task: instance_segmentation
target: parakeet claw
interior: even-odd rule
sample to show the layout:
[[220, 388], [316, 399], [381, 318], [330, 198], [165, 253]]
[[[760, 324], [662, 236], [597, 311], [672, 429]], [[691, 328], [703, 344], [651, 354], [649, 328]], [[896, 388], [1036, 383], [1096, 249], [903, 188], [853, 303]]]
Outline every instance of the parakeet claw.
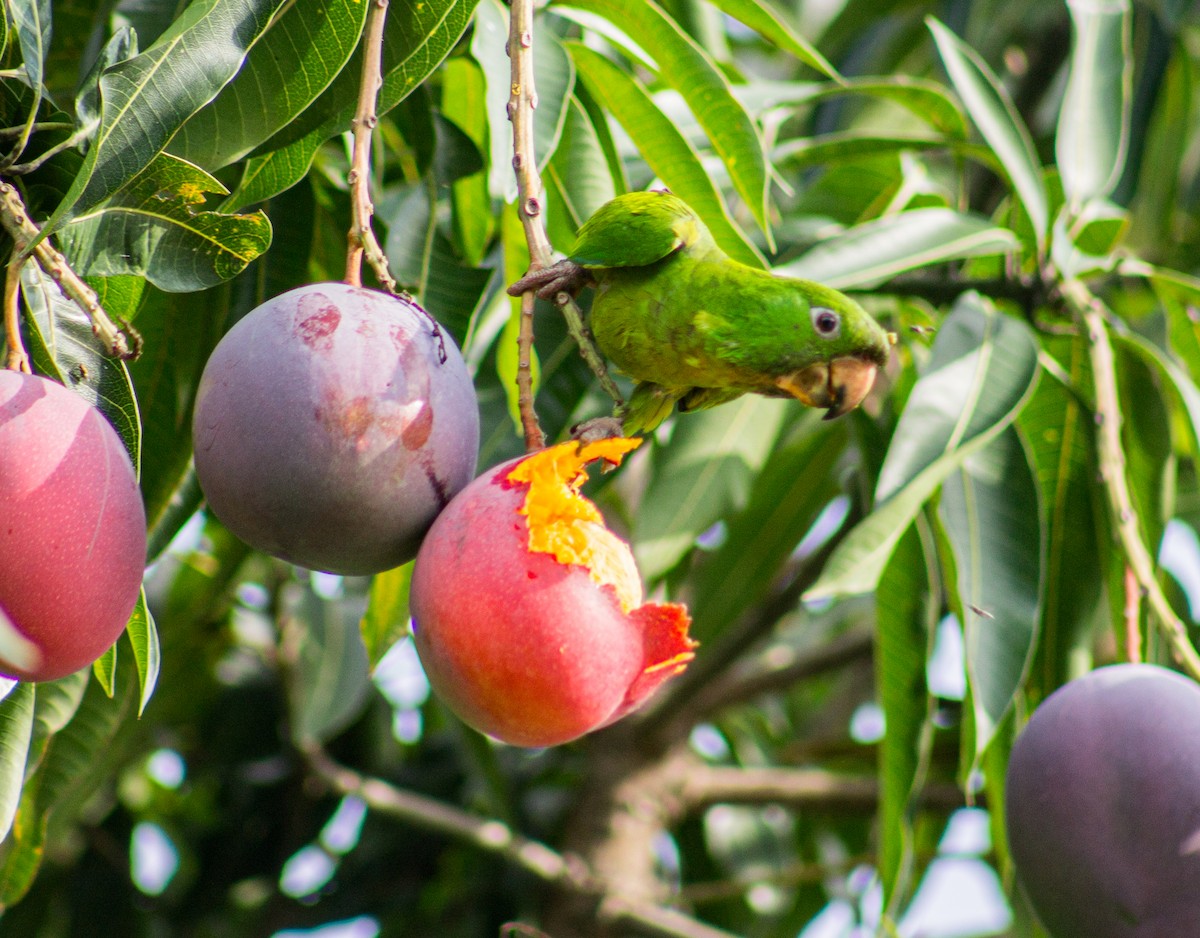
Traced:
[[553, 301], [556, 295], [563, 292], [574, 296], [585, 286], [591, 282], [591, 276], [585, 268], [568, 259], [563, 259], [550, 266], [529, 272], [506, 289], [509, 295], [516, 297], [533, 290], [542, 299]]
[[824, 419], [834, 419], [858, 407], [870, 391], [879, 368], [875, 362], [850, 356], [836, 358], [830, 363], [819, 362], [796, 372], [776, 379], [776, 385], [808, 406], [827, 409]]
[[592, 418], [581, 422], [571, 427], [571, 435], [574, 440], [584, 444], [604, 439], [617, 438], [624, 436], [622, 419], [614, 416]]

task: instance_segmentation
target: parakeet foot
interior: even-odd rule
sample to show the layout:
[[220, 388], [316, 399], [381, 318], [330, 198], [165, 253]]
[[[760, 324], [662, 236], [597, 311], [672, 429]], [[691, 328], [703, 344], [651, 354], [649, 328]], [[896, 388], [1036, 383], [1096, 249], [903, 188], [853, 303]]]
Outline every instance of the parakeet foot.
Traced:
[[550, 266], [529, 272], [510, 286], [506, 290], [510, 296], [519, 296], [532, 290], [541, 298], [552, 301], [558, 293], [564, 292], [572, 296], [576, 296], [582, 288], [592, 282], [591, 276], [585, 268], [567, 259], [563, 259]]
[[573, 439], [581, 443], [588, 443], [604, 439], [618, 438], [624, 436], [623, 423], [619, 417], [611, 416], [593, 418], [580, 422], [571, 428], [571, 435]]

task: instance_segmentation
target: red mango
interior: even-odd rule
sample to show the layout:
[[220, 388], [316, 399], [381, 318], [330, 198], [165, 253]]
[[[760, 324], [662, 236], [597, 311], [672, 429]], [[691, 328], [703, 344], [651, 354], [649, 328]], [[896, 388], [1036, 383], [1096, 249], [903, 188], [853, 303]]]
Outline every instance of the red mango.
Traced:
[[472, 482], [442, 511], [423, 543], [414, 568], [410, 598], [416, 647], [434, 691], [463, 721], [502, 741], [532, 748], [560, 744], [611, 723], [634, 710], [693, 657], [687, 610], [679, 604], [643, 603], [641, 583], [628, 545], [607, 529], [596, 506], [580, 493], [587, 463], [600, 457], [615, 465], [639, 440], [616, 439], [554, 446], [498, 466]]

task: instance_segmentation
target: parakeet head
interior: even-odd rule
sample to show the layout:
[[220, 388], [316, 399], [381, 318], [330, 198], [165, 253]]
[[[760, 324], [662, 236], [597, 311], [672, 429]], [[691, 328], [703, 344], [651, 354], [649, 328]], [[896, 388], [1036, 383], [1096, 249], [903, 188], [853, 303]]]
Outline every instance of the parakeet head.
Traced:
[[776, 377], [774, 383], [780, 390], [812, 407], [826, 409], [825, 419], [833, 419], [858, 407], [871, 390], [879, 369], [885, 365], [896, 336], [887, 332], [856, 302], [838, 291], [813, 282], [788, 278], [786, 282], [793, 286], [795, 348], [801, 351], [796, 356], [796, 367]]

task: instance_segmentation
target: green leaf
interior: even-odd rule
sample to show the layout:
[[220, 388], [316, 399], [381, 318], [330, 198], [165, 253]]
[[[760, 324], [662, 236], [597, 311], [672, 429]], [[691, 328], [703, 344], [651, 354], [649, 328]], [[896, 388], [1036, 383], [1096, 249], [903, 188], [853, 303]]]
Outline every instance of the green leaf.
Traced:
[[87, 669], [83, 669], [58, 680], [37, 683], [34, 719], [30, 745], [30, 756], [26, 774], [39, 767], [54, 736], [68, 724], [78, 710], [89, 682], [89, 673]]
[[926, 22], [933, 35], [944, 65], [957, 92], [961, 96], [971, 118], [988, 144], [996, 154], [1031, 220], [1040, 250], [1044, 248], [1050, 220], [1047, 194], [1037, 153], [1028, 130], [1004, 88], [981, 57], [938, 20], [928, 16]]
[[137, 713], [140, 718], [156, 686], [161, 662], [158, 633], [154, 620], [146, 603], [145, 592], [143, 588], [126, 627], [126, 633], [131, 643], [139, 681], [139, 703]]
[[0, 703], [0, 841], [4, 840], [10, 832], [20, 799], [33, 725], [35, 694], [35, 684], [22, 682], [13, 687]]
[[[1155, 345], [1140, 335], [1121, 329], [1115, 333], [1118, 349], [1133, 353], [1153, 372], [1157, 372], [1181, 409], [1184, 419], [1182, 423], [1188, 435], [1187, 448], [1194, 457], [1200, 456], [1200, 389], [1187, 372]], [[1126, 389], [1122, 397], [1136, 397], [1135, 393]]]
[[219, 289], [190, 294], [168, 295], [151, 289], [138, 313], [137, 326], [144, 339], [144, 353], [129, 366], [141, 411], [144, 447], [140, 479], [150, 539], [148, 559], [153, 560], [199, 503], [201, 495], [189, 471], [192, 447], [191, 422], [196, 389], [206, 360], [223, 333], [226, 317], [213, 313], [228, 306], [228, 291]]
[[118, 653], [117, 646], [115, 643], [108, 648], [104, 654], [93, 663], [92, 672], [96, 678], [97, 682], [107, 696], [111, 698], [114, 696], [118, 661]]
[[[487, 112], [490, 123], [490, 171], [489, 188], [494, 198], [510, 202], [517, 197], [517, 185], [512, 163], [513, 149], [512, 126], [506, 114], [512, 88], [511, 63], [506, 51], [509, 25], [507, 12], [497, 0], [484, 0], [477, 9], [471, 47], [472, 55], [483, 70], [487, 92]], [[569, 56], [551, 32], [544, 30], [536, 35], [533, 51], [534, 81], [538, 102], [534, 115], [534, 152], [539, 172], [552, 157], [560, 138], [574, 80], [574, 67]]]
[[837, 465], [845, 457], [849, 433], [847, 421], [827, 423], [805, 415], [793, 437], [776, 441], [761, 471], [752, 480], [752, 488], [743, 511], [728, 517], [725, 538], [713, 552], [701, 556], [697, 575], [692, 579], [694, 594], [689, 602], [694, 620], [689, 633], [702, 642], [718, 634], [750, 608], [761, 602], [772, 590], [780, 571], [823, 509], [839, 492]]
[[946, 477], [973, 453], [983, 448], [1017, 417], [1035, 387], [1039, 370], [1037, 345], [1028, 325], [997, 312], [991, 303], [974, 292], [962, 295], [938, 333], [929, 364], [912, 390], [894, 434], [877, 482], [874, 510], [856, 526], [834, 552], [816, 584], [804, 595], [806, 602], [872, 592], [899, 538]]
[[373, 669], [392, 646], [409, 633], [409, 591], [413, 567], [411, 563], [376, 574], [371, 583], [367, 606], [359, 625], [359, 629], [366, 649], [369, 665]]
[[840, 81], [841, 76], [819, 51], [804, 39], [796, 29], [782, 19], [774, 9], [758, 0], [711, 0], [718, 9], [756, 31], [775, 45], [831, 78]]
[[733, 184], [767, 237], [769, 247], [773, 248], [768, 215], [769, 176], [764, 149], [758, 130], [732, 92], [728, 81], [702, 48], [654, 3], [626, 3], [621, 0], [570, 0], [569, 5], [606, 18], [616, 24], [646, 49], [651, 49], [656, 57], [661, 78], [681, 94], [705, 131], [725, 165]]
[[[229, 211], [265, 200], [295, 185], [305, 176], [316, 152], [322, 143], [347, 129], [354, 114], [360, 78], [361, 47], [317, 101], [250, 156], [239, 184], [222, 208]], [[377, 111], [381, 116], [395, 107], [432, 73], [458, 41], [468, 25], [477, 0], [391, 0], [385, 28], [383, 59], [384, 83], [379, 92]]]
[[964, 627], [966, 665], [971, 688], [976, 758], [987, 749], [1022, 683], [1034, 652], [1043, 574], [1043, 547], [1039, 514], [1041, 495], [1017, 430], [1009, 426], [985, 447], [968, 456], [943, 482], [939, 514], [955, 559], [958, 599]]
[[610, 111], [636, 145], [649, 166], [663, 183], [693, 208], [710, 228], [717, 243], [735, 259], [760, 268], [766, 266], [762, 256], [732, 219], [722, 196], [703, 167], [700, 156], [688, 141], [656, 106], [646, 90], [637, 80], [599, 54], [579, 43], [568, 43], [569, 48], [589, 93]]
[[[553, 202], [547, 213], [547, 227], [553, 243], [571, 244], [579, 227], [603, 204], [615, 197], [617, 191], [601, 142], [594, 126], [577, 98], [573, 98], [569, 109], [562, 139], [543, 176], [548, 196]], [[561, 209], [556, 213], [552, 210], [555, 203]], [[560, 232], [556, 242], [555, 231]]]
[[325, 742], [347, 726], [358, 714], [367, 698], [370, 682], [367, 656], [360, 632], [344, 618], [338, 604], [320, 599], [310, 589], [305, 591], [289, 619], [291, 634], [284, 637], [296, 651], [295, 676], [291, 686], [292, 736], [295, 743]]
[[896, 549], [881, 574], [876, 592], [875, 673], [879, 702], [884, 714], [886, 732], [880, 741], [879, 770], [881, 801], [879, 811], [879, 865], [886, 908], [893, 910], [899, 907], [911, 887], [914, 852], [913, 816], [930, 755], [932, 739], [932, 700], [925, 680], [929, 648], [938, 623], [941, 588], [933, 536], [925, 519], [921, 515], [899, 540]]
[[171, 140], [169, 150], [177, 156], [212, 170], [232, 163], [290, 123], [324, 92], [346, 63], [356, 47], [370, 4], [361, 0], [297, 0], [285, 7], [261, 40], [251, 50], [239, 72], [215, 99], [192, 116]]
[[[471, 139], [481, 154], [487, 150], [488, 122], [485, 84], [482, 71], [471, 58], [457, 57], [447, 61], [441, 73], [442, 83], [441, 109], [443, 114]], [[455, 181], [452, 185], [453, 212], [452, 218], [456, 247], [467, 262], [475, 266], [482, 262], [495, 228], [486, 173], [482, 171]]]
[[52, 22], [50, 0], [10, 0], [6, 5], [5, 27], [10, 16], [13, 29], [16, 35], [21, 54], [21, 62], [28, 88], [32, 91], [32, 99], [20, 134], [2, 163], [4, 168], [19, 159], [28, 141], [42, 101], [46, 60], [50, 43]]
[[109, 69], [100, 79], [101, 109], [100, 124], [73, 185], [42, 230], [47, 233], [74, 216], [90, 210], [123, 187], [149, 165], [183, 123], [210, 100], [237, 73], [248, 50], [266, 28], [282, 0], [199, 0], [189, 5], [167, 31], [146, 51]]
[[[32, 883], [42, 859], [47, 820], [52, 811], [68, 815], [81, 809], [88, 795], [100, 780], [113, 771], [114, 743], [125, 719], [129, 714], [133, 694], [122, 693], [111, 699], [99, 682], [85, 680], [88, 672], [83, 670], [83, 698], [66, 724], [49, 738], [41, 764], [33, 777], [27, 781], [17, 820], [0, 861], [0, 908], [6, 908], [16, 903], [26, 892]], [[38, 685], [38, 700], [46, 696], [43, 685]], [[51, 719], [51, 726], [63, 717], [60, 713]], [[79, 690], [73, 686], [66, 692], [72, 696]], [[36, 721], [33, 733], [39, 732]], [[55, 684], [71, 682], [69, 678]]]
[[1085, 338], [1080, 335], [1052, 343], [1059, 367], [1050, 373], [1062, 376], [1069, 384], [1048, 377], [1041, 382], [1017, 421], [1030, 453], [1045, 508], [1043, 522], [1046, 544], [1045, 581], [1038, 641], [1038, 658], [1031, 676], [1038, 700], [1068, 680], [1079, 675], [1091, 659], [1092, 627], [1097, 623], [1102, 597], [1103, 568], [1100, 557], [1103, 541], [1097, 534], [1101, 520], [1097, 515], [1094, 425], [1091, 412], [1080, 400], [1075, 389], [1091, 387]]
[[225, 194], [227, 190], [215, 179], [196, 167], [168, 154], [160, 154], [143, 172], [99, 208], [70, 222], [60, 233], [63, 248], [79, 272], [91, 276], [138, 275], [167, 292], [194, 292], [233, 278], [270, 246], [271, 224], [262, 212], [239, 215], [204, 210], [205, 193]]
[[815, 280], [837, 288], [872, 288], [901, 273], [959, 258], [1009, 253], [1020, 246], [1012, 231], [997, 226], [984, 218], [937, 207], [916, 209], [865, 222], [821, 243], [797, 259], [774, 269], [777, 273]]
[[650, 482], [633, 521], [634, 551], [640, 571], [647, 582], [654, 582], [675, 566], [694, 545], [697, 538], [727, 511], [744, 503], [752, 480], [770, 452], [787, 411], [787, 402], [748, 395], [725, 405], [691, 414], [675, 423], [669, 444], [653, 449]]
[[734, 87], [734, 94], [752, 114], [775, 108], [839, 100], [851, 96], [867, 96], [899, 105], [949, 138], [962, 141], [968, 136], [966, 118], [959, 104], [943, 85], [928, 79], [898, 74], [879, 77], [842, 78], [839, 83], [759, 80]]
[[985, 147], [951, 137], [880, 136], [854, 131], [791, 140], [775, 148], [771, 154], [773, 163], [779, 168], [798, 169], [872, 156], [927, 151], [947, 151], [985, 164], [992, 167], [998, 166], [993, 153]]
[[1087, 200], [1109, 196], [1122, 176], [1129, 147], [1134, 61], [1132, 53], [1132, 12], [1129, 0], [1096, 3], [1089, 0], [1067, 0], [1074, 36], [1067, 81], [1056, 132], [1056, 161], [1071, 211], [1078, 212]]
[[63, 295], [57, 283], [43, 273], [39, 265], [27, 264], [21, 270], [22, 291], [26, 304], [31, 354], [36, 370], [57, 380], [78, 393], [104, 413], [121, 437], [136, 472], [140, 464], [140, 422], [137, 403], [125, 364], [104, 352], [94, 335], [87, 315], [73, 302]]

